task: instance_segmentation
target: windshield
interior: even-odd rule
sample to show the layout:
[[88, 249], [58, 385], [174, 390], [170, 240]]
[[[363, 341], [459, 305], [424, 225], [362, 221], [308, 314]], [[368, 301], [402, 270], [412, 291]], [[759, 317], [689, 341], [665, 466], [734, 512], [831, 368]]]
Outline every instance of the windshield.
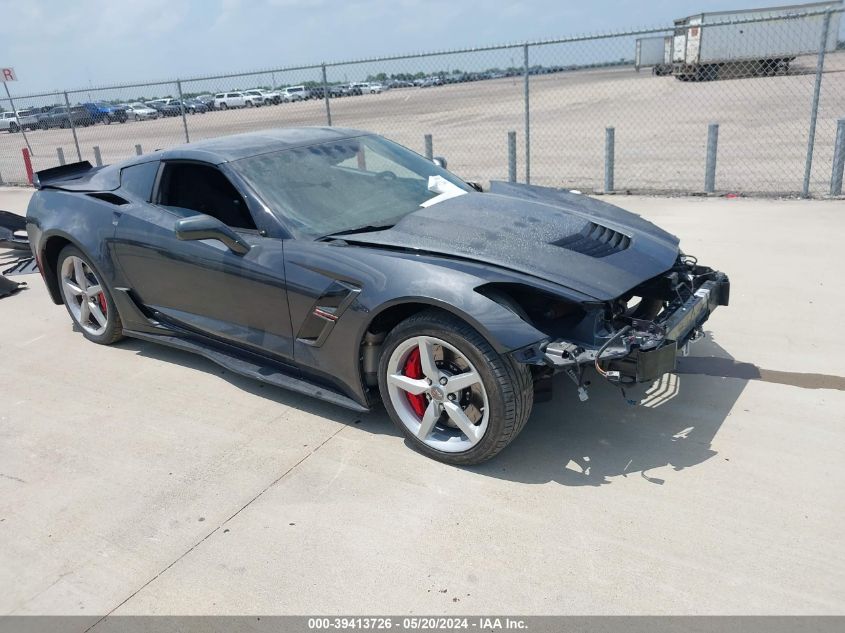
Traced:
[[[453, 191], [470, 192], [471, 188], [455, 176], [414, 152], [378, 136], [365, 136], [328, 142], [241, 159], [230, 163], [254, 189], [267, 205], [288, 220], [293, 229], [307, 237], [314, 238], [366, 226], [390, 226], [443, 192], [443, 184]], [[428, 188], [433, 181], [440, 183], [439, 187]], [[431, 176], [441, 177], [430, 181]]]

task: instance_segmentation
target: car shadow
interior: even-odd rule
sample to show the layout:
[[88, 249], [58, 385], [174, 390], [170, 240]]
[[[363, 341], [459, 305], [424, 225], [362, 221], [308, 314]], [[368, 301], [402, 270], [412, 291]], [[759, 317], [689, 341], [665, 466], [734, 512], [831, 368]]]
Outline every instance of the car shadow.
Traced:
[[[517, 482], [536, 484], [554, 482], [571, 486], [597, 486], [611, 483], [614, 477], [639, 476], [656, 485], [664, 484], [664, 480], [650, 471], [667, 466], [679, 471], [699, 464], [717, 455], [710, 445], [747, 383], [746, 377], [724, 377], [693, 368], [694, 373], [683, 373], [685, 365], [692, 368], [704, 361], [713, 361], [717, 367], [734, 359], [707, 334], [708, 338], [692, 345], [693, 356], [679, 359], [679, 374], [667, 374], [644, 393], [625, 392], [592, 374], [589, 402], [580, 402], [573, 385], [565, 375], [555, 377], [553, 401], [535, 404], [531, 418], [518, 438], [490, 462], [463, 469], [481, 475]], [[321, 400], [262, 383], [227, 370], [201, 356], [136, 339], [126, 339], [117, 345], [143, 356], [218, 375], [237, 388], [254, 395], [375, 434], [401, 435], [381, 407], [370, 413], [357, 413]], [[643, 396], [638, 405], [630, 405], [626, 399]]]
[[[693, 356], [679, 359], [679, 374], [666, 374], [645, 392], [623, 394], [621, 390], [593, 374], [588, 402], [580, 402], [571, 381], [563, 375], [555, 377], [553, 401], [536, 404], [532, 417], [519, 437], [495, 459], [469, 469], [483, 475], [524, 483], [558, 483], [570, 486], [598, 486], [612, 483], [614, 477], [638, 476], [658, 486], [666, 482], [658, 475], [649, 472], [668, 466], [678, 471], [698, 465], [716, 456], [712, 442], [746, 385], [747, 379], [684, 373], [684, 366], [693, 360], [716, 359], [733, 360], [715, 341], [709, 337], [692, 345]], [[643, 397], [636, 406], [629, 404], [627, 398]]]

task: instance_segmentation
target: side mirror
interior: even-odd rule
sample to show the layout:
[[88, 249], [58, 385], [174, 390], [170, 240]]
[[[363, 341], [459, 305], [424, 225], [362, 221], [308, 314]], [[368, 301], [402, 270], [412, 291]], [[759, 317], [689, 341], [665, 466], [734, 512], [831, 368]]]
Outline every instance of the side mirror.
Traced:
[[215, 218], [202, 214], [178, 220], [175, 227], [176, 237], [181, 240], [198, 240], [213, 239], [221, 242], [233, 252], [239, 255], [245, 255], [252, 247], [230, 228]]
[[432, 159], [432, 162], [436, 165], [444, 169], [447, 169], [447, 162], [446, 158], [441, 156], [437, 156]]

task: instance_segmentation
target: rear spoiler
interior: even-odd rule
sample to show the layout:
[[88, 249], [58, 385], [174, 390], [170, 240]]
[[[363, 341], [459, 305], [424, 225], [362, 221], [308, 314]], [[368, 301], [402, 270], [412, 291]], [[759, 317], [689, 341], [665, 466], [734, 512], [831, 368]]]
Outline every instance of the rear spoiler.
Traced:
[[90, 162], [86, 161], [72, 163], [38, 171], [33, 178], [33, 184], [36, 189], [41, 189], [58, 182], [77, 179], [90, 172], [93, 168]]

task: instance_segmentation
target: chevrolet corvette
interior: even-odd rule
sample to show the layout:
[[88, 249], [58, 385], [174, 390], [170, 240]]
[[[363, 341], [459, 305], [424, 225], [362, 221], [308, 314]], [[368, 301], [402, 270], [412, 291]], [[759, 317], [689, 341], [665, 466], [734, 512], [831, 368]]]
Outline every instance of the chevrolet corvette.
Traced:
[[703, 333], [702, 325], [717, 306], [729, 304], [729, 278], [679, 250], [679, 239], [633, 213], [573, 191], [494, 181], [486, 190], [447, 171], [444, 159], [429, 160], [376, 134], [344, 128], [289, 128], [204, 140], [97, 168], [84, 161], [38, 172], [26, 219], [29, 240], [52, 300], [66, 308], [76, 328], [90, 341], [107, 345], [129, 336], [200, 354], [239, 374], [364, 412], [381, 403], [411, 445], [430, 457], [452, 464], [475, 464], [493, 457], [515, 438], [528, 420], [534, 401], [549, 396], [552, 375], [563, 373], [582, 401], [588, 399], [590, 378], [610, 381], [624, 391], [674, 370], [678, 353]]

